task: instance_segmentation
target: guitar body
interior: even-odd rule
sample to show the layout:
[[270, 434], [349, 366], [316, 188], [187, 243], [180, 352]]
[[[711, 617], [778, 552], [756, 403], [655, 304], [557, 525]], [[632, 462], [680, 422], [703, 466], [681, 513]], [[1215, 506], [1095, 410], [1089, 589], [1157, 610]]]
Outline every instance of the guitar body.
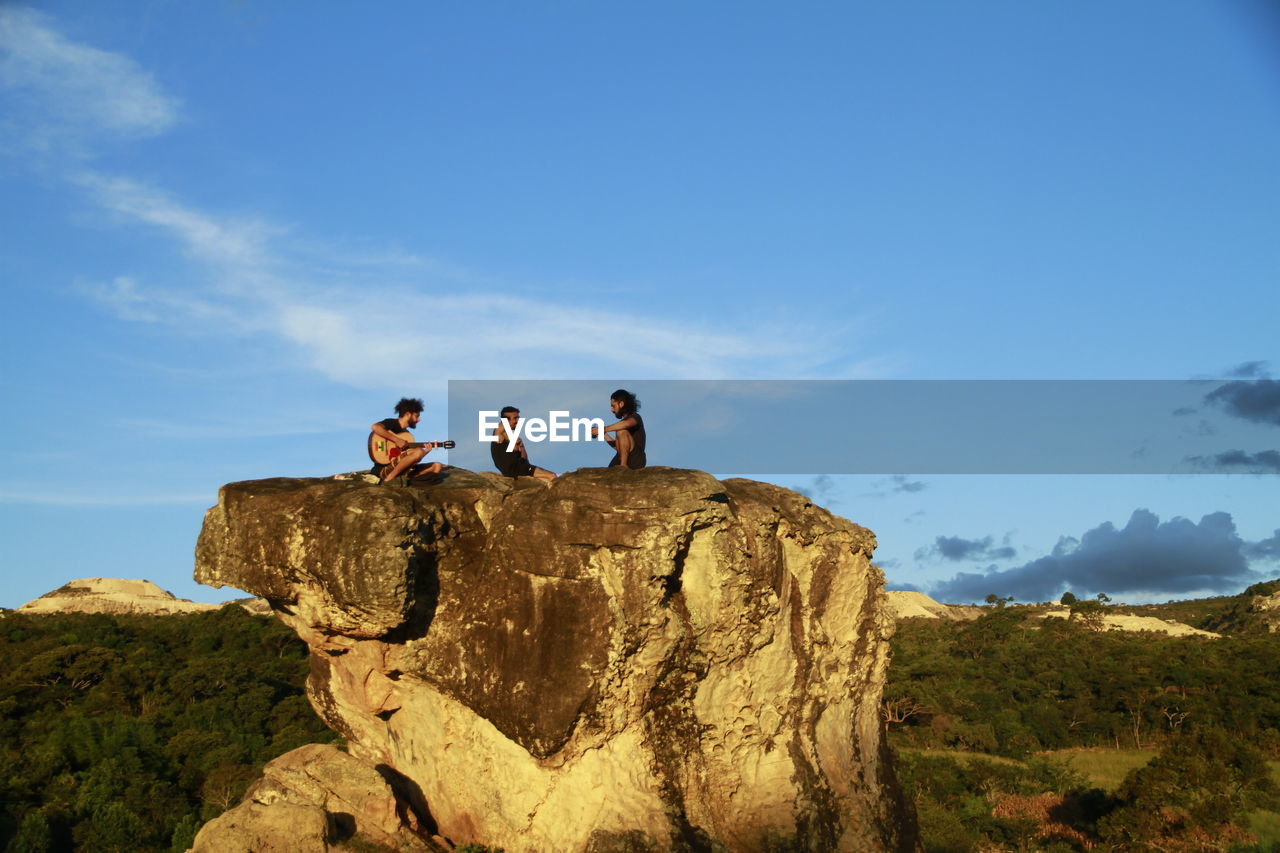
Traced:
[[371, 461], [378, 465], [385, 465], [394, 463], [405, 449], [433, 446], [448, 449], [455, 446], [455, 441], [425, 442], [419, 443], [414, 441], [413, 435], [407, 431], [394, 433], [399, 438], [409, 443], [403, 448], [397, 447], [394, 443], [372, 432], [369, 434], [368, 451]]

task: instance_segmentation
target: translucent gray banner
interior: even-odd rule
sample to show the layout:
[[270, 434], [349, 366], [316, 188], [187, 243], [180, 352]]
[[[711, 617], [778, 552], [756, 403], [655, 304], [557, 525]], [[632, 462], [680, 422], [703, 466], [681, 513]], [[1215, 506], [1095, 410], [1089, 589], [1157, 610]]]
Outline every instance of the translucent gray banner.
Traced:
[[700, 469], [720, 474], [1125, 474], [1280, 473], [1280, 380], [1167, 381], [1025, 380], [450, 380], [449, 385], [449, 437], [457, 442], [449, 462], [476, 470], [494, 470], [488, 436], [503, 405], [519, 407], [527, 455], [533, 464], [556, 471], [607, 465], [614, 451], [608, 445], [586, 438], [585, 421], [616, 422], [608, 404], [613, 390], [623, 387], [638, 396], [647, 433], [649, 464]]

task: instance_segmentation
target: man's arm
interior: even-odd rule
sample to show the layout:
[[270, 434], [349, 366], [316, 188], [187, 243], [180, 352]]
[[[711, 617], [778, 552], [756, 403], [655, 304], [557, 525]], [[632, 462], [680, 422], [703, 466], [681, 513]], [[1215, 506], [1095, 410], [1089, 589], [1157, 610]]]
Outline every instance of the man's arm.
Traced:
[[408, 442], [389, 431], [381, 422], [377, 422], [371, 425], [370, 429], [372, 433], [391, 442], [398, 448], [403, 448]]
[[602, 429], [606, 434], [610, 432], [615, 432], [620, 429], [625, 429], [629, 430], [634, 429], [637, 425], [636, 419], [632, 416], [629, 416], [611, 425], [606, 426]]
[[627, 416], [627, 417], [600, 430], [592, 426], [591, 433], [592, 437], [598, 436], [603, 431], [605, 440], [610, 446], [616, 446], [616, 437], [607, 434], [622, 429], [631, 430], [638, 424], [633, 416]]

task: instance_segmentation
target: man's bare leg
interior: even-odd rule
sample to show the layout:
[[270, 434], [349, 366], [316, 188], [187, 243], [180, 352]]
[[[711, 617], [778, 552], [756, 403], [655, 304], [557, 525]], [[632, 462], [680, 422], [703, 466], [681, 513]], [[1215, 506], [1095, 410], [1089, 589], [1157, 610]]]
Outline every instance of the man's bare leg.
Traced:
[[419, 470], [410, 474], [410, 481], [417, 480], [423, 477], [435, 475], [442, 473], [444, 467], [442, 463], [438, 462], [434, 462], [424, 466]]
[[383, 479], [383, 482], [391, 482], [422, 459], [426, 454], [424, 449], [416, 448], [404, 452], [400, 454], [395, 464]]
[[549, 481], [554, 480], [557, 476], [556, 474], [540, 467], [534, 466], [532, 476], [536, 478]]
[[634, 440], [629, 430], [623, 429], [619, 429], [615, 431], [616, 441], [615, 445], [619, 458], [620, 467], [628, 467], [628, 461], [631, 453], [634, 448]]

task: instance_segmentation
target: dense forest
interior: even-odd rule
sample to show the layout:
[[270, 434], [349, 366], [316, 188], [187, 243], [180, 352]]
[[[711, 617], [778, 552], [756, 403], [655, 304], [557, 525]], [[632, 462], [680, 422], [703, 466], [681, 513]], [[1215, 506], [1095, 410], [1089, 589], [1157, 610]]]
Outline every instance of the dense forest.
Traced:
[[7, 663], [0, 677], [0, 847], [6, 851], [185, 851], [201, 823], [235, 804], [266, 761], [300, 745], [334, 741], [334, 734], [319, 721], [305, 698], [306, 646], [277, 620], [252, 616], [236, 605], [213, 612], [178, 616], [34, 615], [0, 613], [0, 658]]
[[999, 608], [970, 623], [912, 619], [901, 622], [895, 639], [891, 682], [885, 693], [885, 717], [900, 740], [918, 747], [943, 747], [1018, 757], [1040, 750], [1074, 747], [1142, 748], [1161, 744], [1184, 728], [1212, 726], [1280, 752], [1280, 640], [1274, 635], [1239, 635], [1220, 640], [1174, 637], [1148, 633], [1099, 632], [1063, 619], [1031, 620], [1021, 608]]
[[[1078, 602], [1072, 619], [1038, 619], [1038, 608], [1006, 606], [1002, 600], [973, 622], [913, 619], [899, 622], [882, 710], [904, 785], [915, 800], [927, 851], [1028, 850], [1280, 850], [1280, 843], [1249, 828], [1280, 826], [1275, 776], [1280, 765], [1280, 635], [1267, 633], [1246, 618], [1248, 600], [1280, 584], [1269, 584], [1208, 604], [1142, 608], [1145, 615], [1195, 615], [1195, 623], [1237, 632], [1218, 639], [1097, 631], [1098, 617], [1110, 609], [1103, 602]], [[1132, 761], [1139, 765], [1108, 791], [1076, 768]]]
[[[999, 601], [973, 622], [915, 619], [899, 622], [882, 710], [899, 777], [917, 806], [925, 851], [941, 853], [1011, 850], [1280, 851], [1280, 818], [1275, 776], [1280, 775], [1280, 634], [1269, 634], [1249, 617], [1250, 595], [1280, 588], [1276, 582], [1239, 596], [1142, 608], [1141, 612], [1234, 633], [1217, 640], [1096, 631], [1103, 602], [1077, 602], [1072, 620], [1036, 618], [1037, 610]], [[201, 823], [235, 804], [266, 761], [302, 744], [335, 741], [305, 700], [306, 648], [285, 626], [234, 607], [187, 616], [0, 615], [0, 652], [8, 664], [0, 681], [0, 851], [184, 851]], [[1098, 766], [1120, 767], [1110, 785], [1090, 774]]]

